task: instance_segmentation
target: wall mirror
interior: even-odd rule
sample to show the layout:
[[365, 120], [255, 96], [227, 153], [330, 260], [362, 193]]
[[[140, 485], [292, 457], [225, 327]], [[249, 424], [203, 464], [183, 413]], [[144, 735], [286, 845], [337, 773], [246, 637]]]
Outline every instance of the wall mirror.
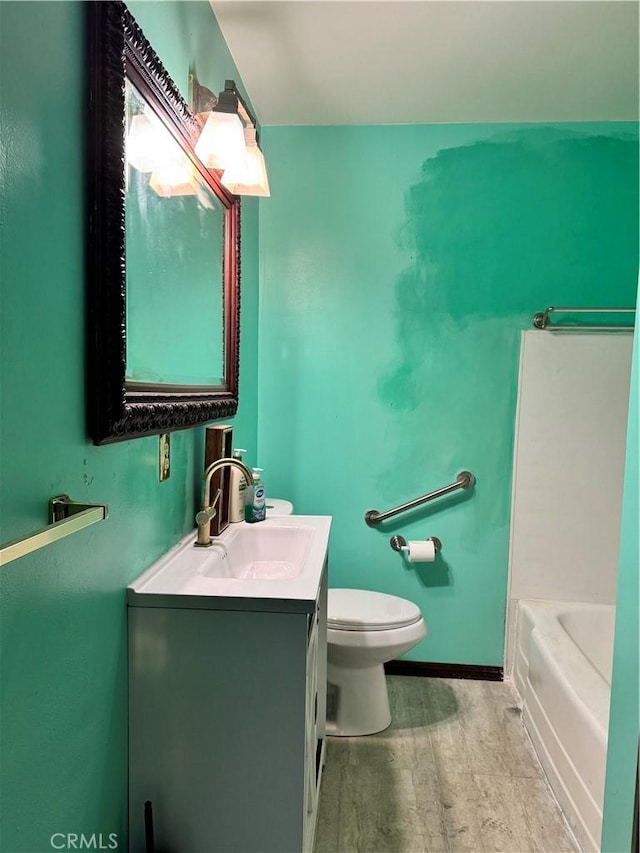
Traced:
[[235, 414], [238, 398], [240, 247], [240, 203], [200, 161], [193, 150], [201, 128], [123, 2], [88, 2], [88, 28], [90, 116], [88, 140], [88, 399], [89, 429], [94, 443], [99, 444], [186, 428]]

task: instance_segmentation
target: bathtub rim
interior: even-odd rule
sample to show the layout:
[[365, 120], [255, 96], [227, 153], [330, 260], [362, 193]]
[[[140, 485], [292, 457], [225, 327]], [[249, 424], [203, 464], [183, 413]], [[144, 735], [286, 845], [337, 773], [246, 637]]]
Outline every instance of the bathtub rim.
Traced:
[[[569, 611], [607, 611], [615, 621], [615, 605], [599, 603], [555, 601], [540, 599], [523, 599], [518, 602], [516, 639], [512, 680], [523, 706], [523, 721], [553, 790], [578, 841], [585, 850], [597, 850], [602, 818], [610, 694], [610, 685], [564, 627], [559, 616]], [[563, 743], [556, 730], [566, 729], [572, 719], [578, 728]], [[545, 685], [538, 678], [540, 668], [546, 672]], [[580, 739], [589, 741], [589, 749], [583, 750], [580, 746]], [[567, 676], [567, 670], [578, 677], [573, 684]], [[534, 661], [533, 684], [530, 677], [532, 656]]]

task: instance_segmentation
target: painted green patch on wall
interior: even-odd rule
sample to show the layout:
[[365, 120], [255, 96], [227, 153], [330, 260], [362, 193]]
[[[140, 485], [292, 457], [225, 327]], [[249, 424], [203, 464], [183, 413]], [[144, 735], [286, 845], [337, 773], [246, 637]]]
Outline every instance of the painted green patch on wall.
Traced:
[[[261, 207], [261, 285], [259, 451], [269, 493], [294, 500], [297, 511], [334, 515], [330, 560], [330, 585], [368, 588], [396, 594], [419, 603], [429, 626], [429, 635], [408, 657], [412, 659], [501, 666], [508, 562], [511, 474], [520, 331], [531, 327], [532, 314], [552, 304], [633, 305], [638, 255], [638, 147], [636, 130], [628, 125], [492, 126], [439, 126], [348, 128], [267, 128], [264, 135], [271, 170], [272, 198]], [[459, 493], [370, 530], [362, 521], [366, 509], [384, 510], [450, 482], [465, 467], [478, 477], [473, 494]], [[408, 565], [387, 543], [393, 532], [414, 540], [436, 535], [444, 542], [437, 563]]]

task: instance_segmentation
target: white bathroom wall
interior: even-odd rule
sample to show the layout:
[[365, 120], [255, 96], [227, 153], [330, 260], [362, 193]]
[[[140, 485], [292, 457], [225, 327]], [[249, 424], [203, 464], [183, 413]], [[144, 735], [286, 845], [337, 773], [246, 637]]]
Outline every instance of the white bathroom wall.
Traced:
[[507, 616], [507, 670], [510, 672], [517, 600], [524, 598], [615, 603], [618, 549], [632, 342], [630, 333], [604, 333], [528, 331], [522, 335], [515, 444], [511, 526], [509, 606]]

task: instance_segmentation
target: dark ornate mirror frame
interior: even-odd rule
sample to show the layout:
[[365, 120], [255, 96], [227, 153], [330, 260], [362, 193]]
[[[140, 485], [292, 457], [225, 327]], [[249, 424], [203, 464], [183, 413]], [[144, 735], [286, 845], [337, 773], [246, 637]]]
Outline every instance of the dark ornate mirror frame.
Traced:
[[[240, 199], [230, 194], [213, 173], [208, 171], [195, 155], [194, 148], [200, 128], [162, 64], [124, 4], [110, 0], [87, 2], [89, 114], [87, 148], [88, 239], [87, 250], [88, 296], [87, 354], [88, 358], [87, 385], [89, 431], [95, 445], [193, 427], [209, 421], [234, 415], [238, 404], [240, 272]], [[126, 385], [126, 340], [125, 163], [125, 79], [132, 82], [166, 125], [225, 209], [223, 270], [224, 358], [224, 386], [150, 386], [134, 391]]]

